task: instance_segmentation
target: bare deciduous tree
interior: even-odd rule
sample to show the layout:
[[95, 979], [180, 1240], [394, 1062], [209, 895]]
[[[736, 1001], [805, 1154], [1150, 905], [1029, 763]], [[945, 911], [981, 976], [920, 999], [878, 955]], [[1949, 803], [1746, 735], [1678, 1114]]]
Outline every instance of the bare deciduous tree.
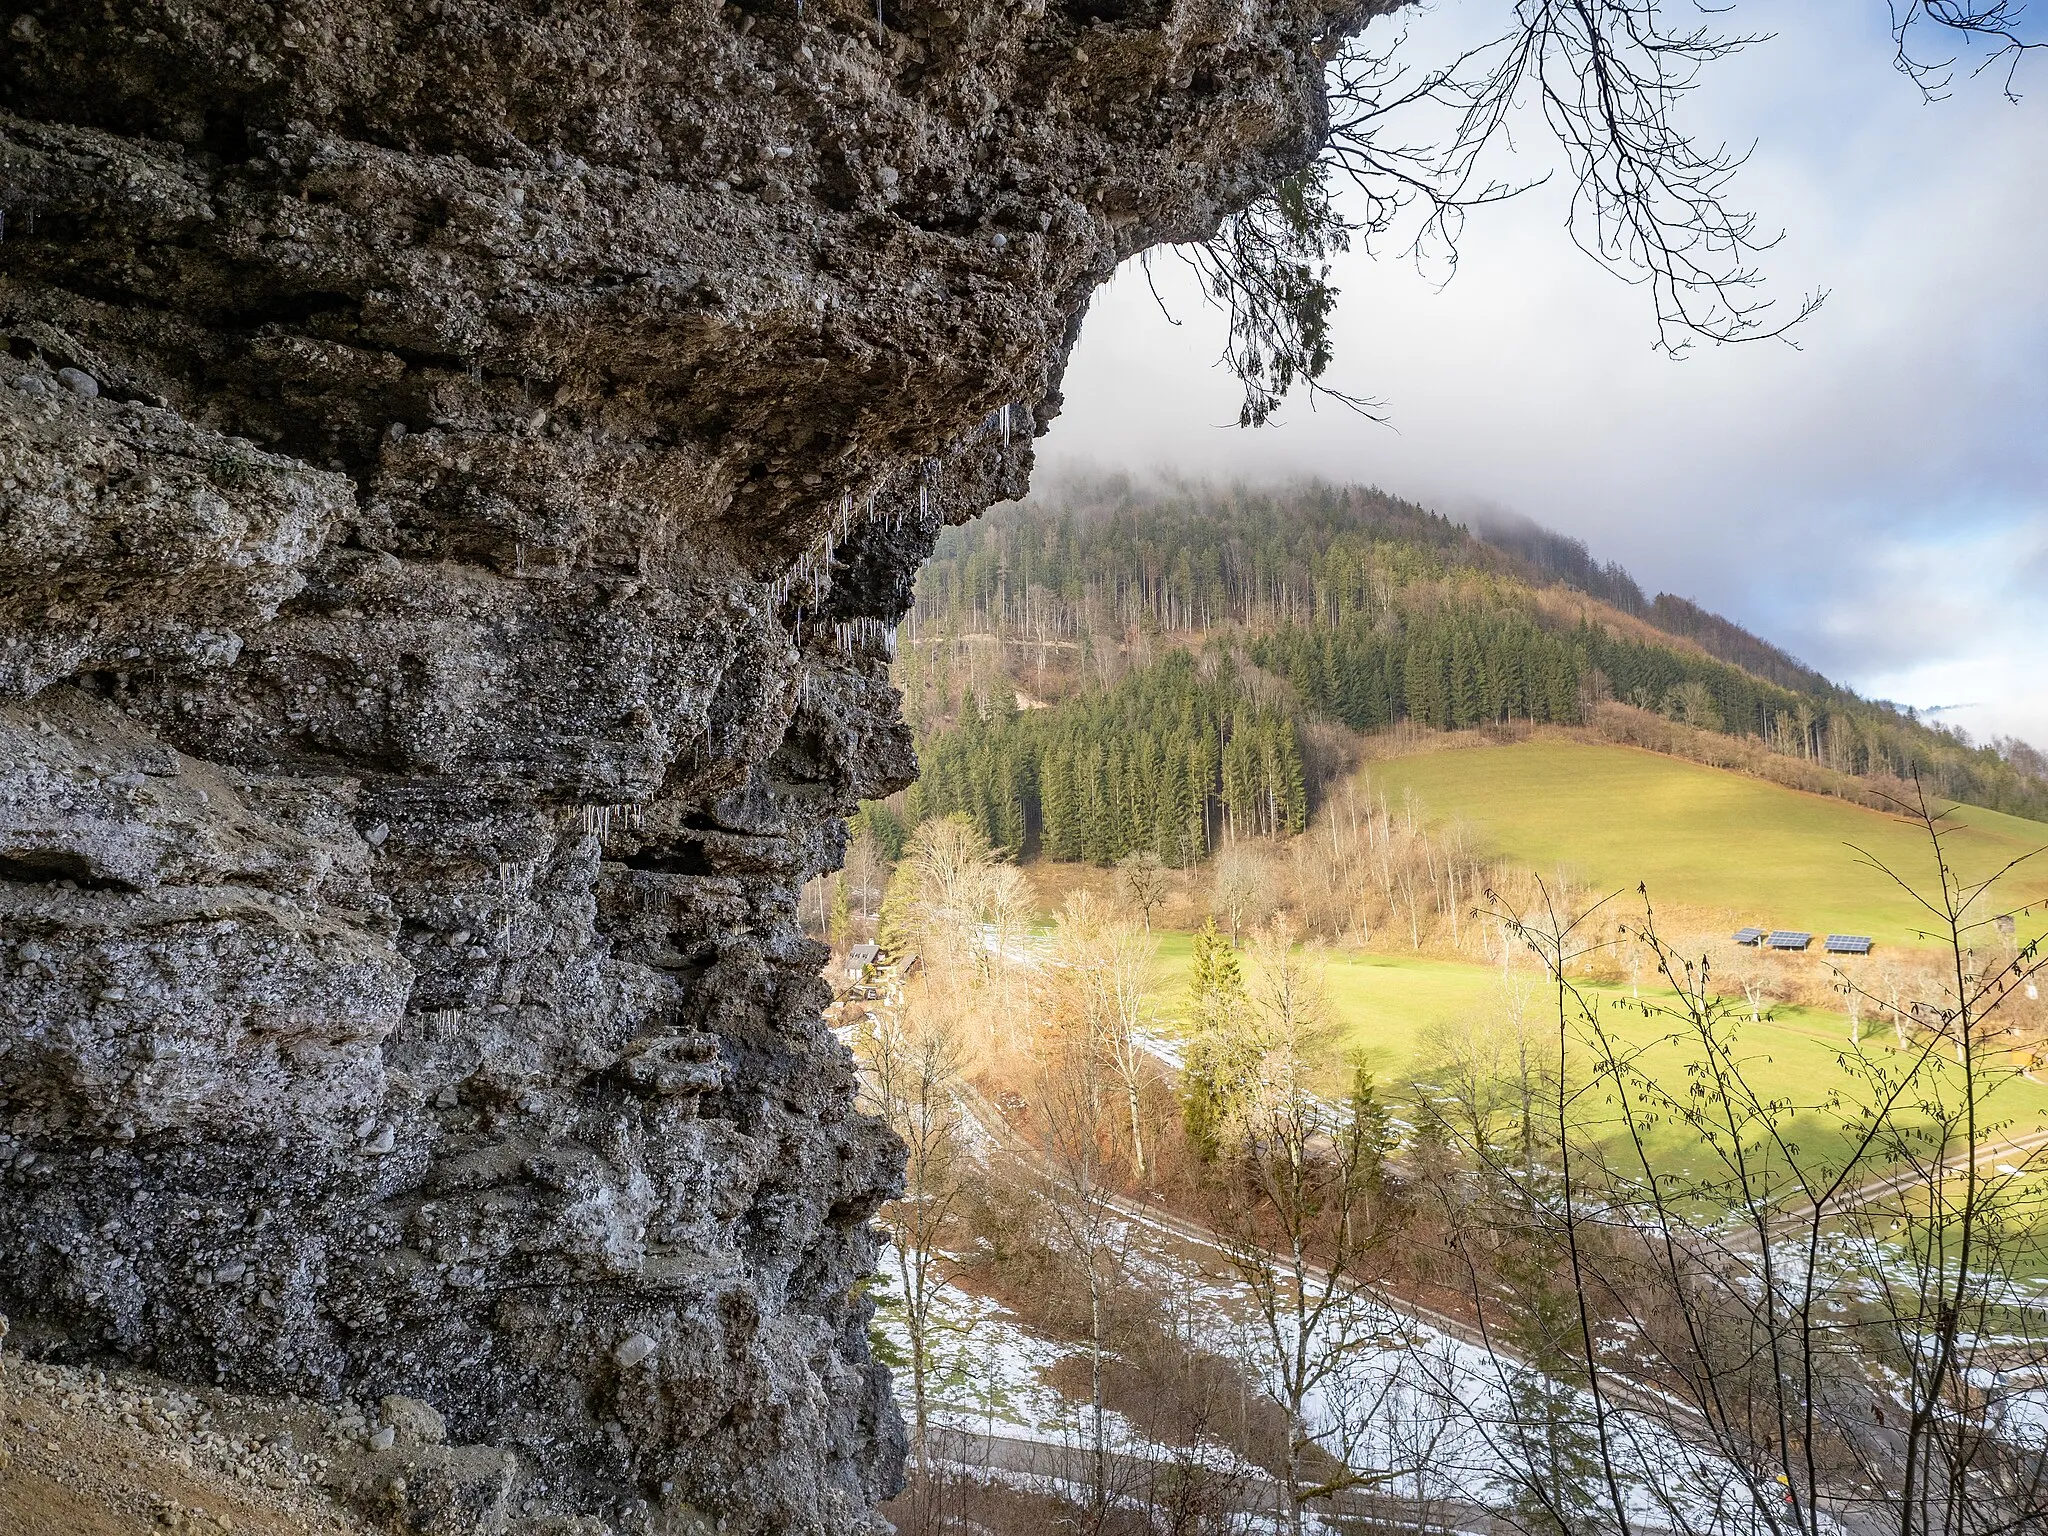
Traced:
[[[1070, 964], [1056, 964], [1046, 973], [1045, 1027], [1037, 1052], [1038, 1069], [1034, 1105], [1043, 1135], [1043, 1150], [1050, 1177], [1048, 1208], [1086, 1284], [1090, 1381], [1088, 1460], [1092, 1527], [1099, 1531], [1108, 1515], [1112, 1490], [1112, 1468], [1104, 1394], [1105, 1345], [1111, 1297], [1117, 1288], [1128, 1235], [1116, 1210], [1114, 1173], [1106, 1153], [1111, 1138], [1102, 995]], [[1083, 892], [1061, 914], [1056, 951], [1084, 956], [1100, 925]]]
[[1383, 1174], [1392, 1136], [1369, 1082], [1361, 1074], [1340, 1102], [1316, 1092], [1313, 1080], [1328, 1051], [1327, 1006], [1313, 961], [1299, 952], [1284, 921], [1260, 934], [1254, 953], [1253, 1008], [1237, 1018], [1250, 1033], [1260, 1067], [1229, 1120], [1220, 1167], [1228, 1227], [1226, 1252], [1255, 1304], [1272, 1391], [1290, 1426], [1282, 1471], [1287, 1529], [1299, 1536], [1311, 1505], [1350, 1488], [1390, 1481], [1399, 1473], [1360, 1468], [1367, 1432], [1383, 1408], [1388, 1380], [1368, 1385], [1356, 1368], [1364, 1356], [1393, 1342], [1386, 1315], [1363, 1300], [1364, 1286], [1377, 1276], [1393, 1228]]
[[1233, 945], [1240, 943], [1243, 928], [1263, 916], [1271, 901], [1271, 876], [1264, 857], [1253, 848], [1241, 842], [1230, 842], [1218, 851], [1212, 863], [1212, 905], [1227, 920]]
[[902, 1140], [906, 1151], [905, 1192], [882, 1212], [894, 1246], [910, 1348], [913, 1448], [921, 1471], [926, 1471], [929, 1360], [936, 1327], [934, 1306], [944, 1257], [941, 1241], [962, 1188], [964, 1175], [963, 1120], [958, 1094], [962, 1058], [956, 1037], [943, 1015], [878, 1016], [861, 1041], [864, 1095], [872, 1112], [883, 1118]]
[[1118, 864], [1118, 886], [1125, 902], [1139, 911], [1145, 931], [1151, 931], [1151, 914], [1165, 899], [1170, 885], [1166, 866], [1157, 853], [1149, 849], [1139, 849], [1125, 856]]
[[[1623, 1406], [1703, 1457], [1721, 1505], [1769, 1532], [1888, 1531], [1904, 1536], [1992, 1536], [2048, 1523], [2048, 1449], [2029, 1418], [2031, 1385], [2048, 1372], [2048, 1339], [2030, 1289], [2048, 1248], [2026, 1179], [2040, 1169], [2040, 1138], [2015, 1139], [1998, 1116], [1996, 1094], [2022, 1070], [2001, 1018], [2042, 968], [2038, 945], [2015, 946], [1993, 964], [1972, 960], [1998, 925], [1993, 876], [1966, 880], [1947, 860], [1948, 821], [1923, 798], [1900, 809], [1926, 836], [1932, 876], [1913, 882], [1870, 862], [1919, 902], [1948, 969], [1933, 995], [1910, 1007], [1918, 1032], [1840, 1052], [1838, 1081], [1810, 1101], [1762, 1091], [1741, 1031], [1743, 1003], [1720, 993], [1708, 962], [1685, 957], [1659, 935], [1646, 899], [1637, 933], [1664, 983], [1660, 997], [1615, 1001], [1669, 1027], [1659, 1041], [1615, 1030], [1568, 976], [1587, 926], [1584, 914], [1551, 909], [1514, 930], [1541, 955], [1555, 991], [1557, 1048], [1541, 1177], [1501, 1165], [1483, 1145], [1465, 1148], [1503, 1212], [1484, 1241], [1465, 1243], [1475, 1309], [1507, 1326], [1530, 1315], [1514, 1284], [1516, 1266], [1561, 1277], [1568, 1300], [1546, 1368], [1565, 1390], [1546, 1409], [1590, 1454], [1604, 1522], [1626, 1530], [1629, 1486], [1681, 1527], [1704, 1518], [1701, 1489], [1663, 1483], [1619, 1427]], [[1897, 1012], [1899, 1000], [1864, 990], [1863, 1001]], [[1682, 1080], [1667, 1069], [1673, 1050], [1690, 1063]]]
[[[1374, 404], [1326, 386], [1337, 292], [1330, 280], [1332, 258], [1357, 239], [1369, 248], [1419, 210], [1407, 248], [1417, 258], [1433, 253], [1454, 271], [1467, 214], [1547, 180], [1547, 173], [1506, 180], [1493, 169], [1501, 153], [1536, 135], [1516, 130], [1540, 122], [1570, 178], [1569, 238], [1593, 260], [1649, 295], [1657, 346], [1676, 356], [1698, 340], [1736, 342], [1783, 337], [1819, 307], [1825, 295], [1811, 293], [1785, 313], [1762, 293], [1761, 258], [1780, 240], [1734, 194], [1748, 152], [1701, 137], [1686, 124], [1684, 107], [1710, 69], [1768, 38], [1718, 30], [1710, 8], [1652, 0], [1515, 0], [1504, 32], [1490, 43], [1418, 70], [1407, 31], [1385, 41], [1376, 29], [1326, 40], [1329, 130], [1317, 161], [1200, 244], [1176, 248], [1228, 322], [1221, 362], [1243, 385], [1242, 426], [1263, 426], [1295, 387], [1372, 416]], [[2048, 42], [2025, 23], [2022, 0], [1888, 0], [1896, 66], [1931, 100], [1950, 93], [1962, 54], [1975, 53], [1972, 74], [2002, 70], [2008, 98], [2021, 62]]]

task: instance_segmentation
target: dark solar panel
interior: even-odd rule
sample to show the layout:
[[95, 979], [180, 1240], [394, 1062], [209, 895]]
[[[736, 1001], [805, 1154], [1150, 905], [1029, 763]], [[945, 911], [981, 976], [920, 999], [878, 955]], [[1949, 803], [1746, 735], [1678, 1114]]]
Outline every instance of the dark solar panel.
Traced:
[[1832, 934], [1826, 937], [1825, 946], [1826, 952], [1846, 954], [1868, 954], [1872, 946], [1871, 938], [1864, 936]]
[[1764, 931], [1755, 927], [1744, 927], [1734, 933], [1733, 938], [1735, 942], [1745, 945], [1756, 945], [1764, 937]]
[[1778, 930], [1770, 933], [1765, 941], [1767, 947], [1780, 950], [1804, 950], [1811, 943], [1811, 933], [1786, 930]]

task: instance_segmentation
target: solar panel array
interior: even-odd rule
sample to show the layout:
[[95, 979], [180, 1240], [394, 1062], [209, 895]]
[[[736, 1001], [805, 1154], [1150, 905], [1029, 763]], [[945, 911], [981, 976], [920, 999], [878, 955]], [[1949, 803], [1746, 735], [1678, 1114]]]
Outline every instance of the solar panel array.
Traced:
[[[1780, 951], [1803, 951], [1809, 947], [1813, 937], [1810, 933], [1794, 930], [1765, 930], [1752, 926], [1744, 926], [1732, 935], [1733, 942], [1747, 946], [1759, 946]], [[1832, 954], [1867, 955], [1872, 951], [1873, 941], [1868, 935], [1829, 934], [1825, 940], [1825, 952]]]

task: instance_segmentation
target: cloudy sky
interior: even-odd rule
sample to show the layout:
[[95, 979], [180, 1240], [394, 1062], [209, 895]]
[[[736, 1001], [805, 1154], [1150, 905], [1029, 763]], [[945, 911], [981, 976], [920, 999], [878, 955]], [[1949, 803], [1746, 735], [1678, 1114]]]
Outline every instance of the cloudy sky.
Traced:
[[[1713, 71], [1691, 104], [1703, 135], [1758, 147], [1738, 190], [1785, 239], [1764, 264], [1782, 304], [1823, 288], [1828, 301], [1788, 345], [1702, 346], [1680, 362], [1656, 353], [1647, 297], [1595, 268], [1564, 236], [1561, 188], [1473, 216], [1455, 278], [1358, 253], [1341, 259], [1336, 387], [1385, 403], [1387, 425], [1296, 401], [1266, 430], [1240, 432], [1233, 381], [1211, 367], [1223, 332], [1169, 259], [1153, 265], [1178, 327], [1162, 317], [1140, 272], [1128, 270], [1098, 296], [1067, 379], [1067, 409], [1042, 446], [1041, 462], [1267, 479], [1309, 474], [1378, 484], [1456, 515], [1505, 507], [1585, 540], [1600, 558], [1621, 560], [1649, 591], [1674, 590], [1728, 615], [1865, 694], [1915, 705], [1975, 734], [2016, 733], [2048, 748], [2048, 58], [2027, 65], [2017, 106], [1981, 79], [1930, 105], [1892, 67], [1883, 0], [1740, 0], [1733, 22], [1777, 35]], [[1498, 31], [1507, 0], [1441, 0], [1414, 25], [1413, 44], [1435, 53]], [[1543, 169], [1531, 133], [1526, 168]]]

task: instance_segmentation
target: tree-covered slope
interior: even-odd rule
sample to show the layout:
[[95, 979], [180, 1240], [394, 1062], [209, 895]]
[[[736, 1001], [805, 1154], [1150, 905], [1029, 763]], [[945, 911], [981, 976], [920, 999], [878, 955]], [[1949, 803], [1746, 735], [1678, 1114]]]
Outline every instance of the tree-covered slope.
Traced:
[[1052, 858], [1108, 863], [1145, 848], [1176, 866], [1196, 863], [1226, 832], [1259, 835], [1298, 832], [1306, 821], [1308, 793], [1295, 723], [1288, 711], [1257, 703], [1226, 654], [1173, 650], [1153, 666], [1130, 672], [1114, 687], [1087, 689], [1058, 707], [1020, 711], [1006, 692], [969, 700], [954, 724], [923, 743], [921, 780], [907, 794], [910, 819], [964, 811], [995, 846], [1019, 850], [1031, 847]]
[[[1065, 822], [1062, 774], [1106, 805], [1119, 774], [1179, 794], [1184, 752], [1153, 726], [1134, 731], [1112, 696], [1123, 678], [1182, 650], [1203, 655], [1201, 725], [1215, 760], [1186, 774], [1210, 782], [1208, 805], [1173, 824], [1216, 829], [1288, 775], [1285, 744], [1319, 716], [1367, 733], [1402, 724], [1449, 730], [1531, 723], [1589, 727], [1669, 750], [1677, 738], [1730, 742], [1714, 759], [1867, 798], [1916, 779], [1939, 795], [2027, 817], [2048, 817], [2048, 782], [2039, 755], [2018, 742], [1983, 746], [1841, 687], [1745, 630], [1671, 593], [1647, 598], [1623, 569], [1595, 562], [1582, 545], [1527, 524], [1496, 524], [1478, 532], [1376, 490], [1310, 484], [1284, 490], [1142, 489], [1114, 480], [1070, 485], [945, 533], [919, 581], [911, 647], [897, 674], [924, 747], [924, 807], [969, 810], [1005, 846], [1037, 846], [1045, 790], [1037, 766], [1054, 761], [1052, 826]], [[1148, 818], [1090, 848], [1148, 846], [1179, 862], [1201, 841]], [[1234, 719], [1265, 721], [1239, 751], [1260, 769], [1228, 773]], [[1017, 695], [1053, 706], [1027, 723], [1009, 719]], [[1008, 810], [982, 810], [993, 794]]]

